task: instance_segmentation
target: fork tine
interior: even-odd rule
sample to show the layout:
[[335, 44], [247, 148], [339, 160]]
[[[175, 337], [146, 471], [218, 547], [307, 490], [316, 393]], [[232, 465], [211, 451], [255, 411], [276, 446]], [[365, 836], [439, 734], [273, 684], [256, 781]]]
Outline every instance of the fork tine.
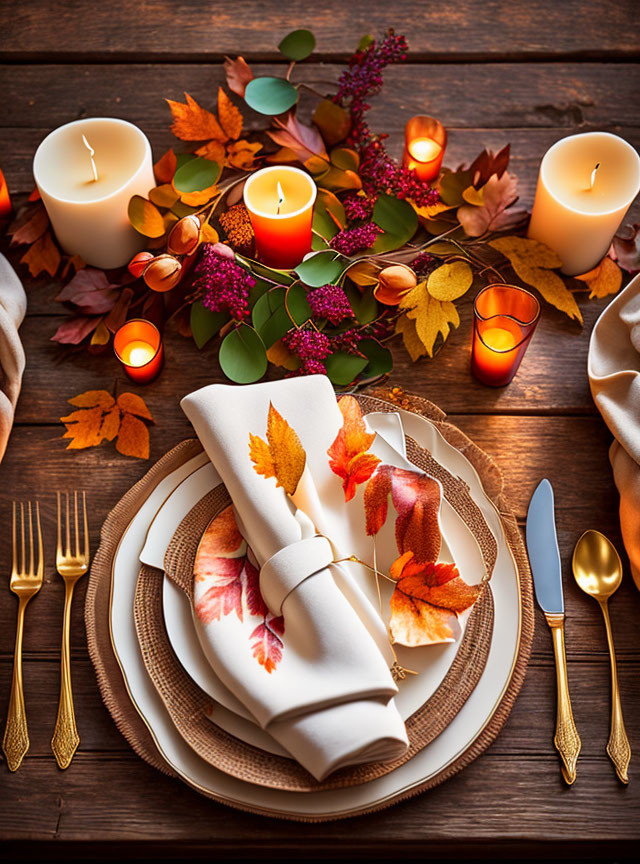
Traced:
[[80, 556], [79, 525], [78, 522], [78, 500], [77, 490], [74, 491], [74, 516], [75, 538], [75, 554], [78, 559]]
[[65, 525], [66, 533], [66, 555], [70, 557], [71, 555], [70, 530], [70, 520], [69, 497], [69, 493], [67, 492], [65, 493], [66, 499], [66, 527]]
[[28, 501], [28, 514], [29, 526], [28, 530], [29, 538], [29, 576], [35, 576], [34, 565], [34, 553], [33, 532], [32, 509], [31, 501]]
[[87, 492], [83, 491], [83, 511], [84, 533], [84, 556], [88, 565], [90, 552], [89, 541], [89, 536], [87, 516], [86, 503], [86, 493]]
[[39, 506], [39, 501], [36, 499], [36, 518], [38, 542], [38, 554], [37, 575], [42, 578], [44, 571], [43, 537], [42, 533]]
[[21, 521], [21, 568], [20, 572], [24, 574], [26, 569], [25, 562], [26, 562], [25, 547], [25, 534], [24, 503], [20, 501]]
[[12, 558], [12, 573], [17, 573], [18, 567], [17, 537], [16, 522], [16, 502], [13, 500], [12, 513], [12, 545], [13, 549]]
[[62, 548], [62, 533], [61, 522], [62, 518], [61, 507], [61, 495], [60, 491], [57, 491], [57, 549], [56, 551], [57, 555], [57, 559], [61, 558], [63, 553]]

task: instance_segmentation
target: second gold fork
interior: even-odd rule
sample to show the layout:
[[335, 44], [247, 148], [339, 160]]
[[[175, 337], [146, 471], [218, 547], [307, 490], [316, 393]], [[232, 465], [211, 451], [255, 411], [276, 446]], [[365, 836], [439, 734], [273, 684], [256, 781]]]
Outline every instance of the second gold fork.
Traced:
[[78, 493], [74, 492], [74, 544], [72, 549], [69, 493], [65, 493], [66, 497], [65, 542], [63, 549], [62, 536], [62, 514], [61, 493], [57, 492], [57, 507], [58, 511], [56, 569], [65, 582], [65, 594], [61, 654], [61, 677], [59, 707], [51, 746], [58, 765], [62, 770], [68, 767], [79, 744], [72, 694], [70, 657], [70, 620], [73, 594], [76, 582], [88, 571], [90, 557], [86, 504], [86, 494], [82, 492], [83, 526], [83, 543], [81, 548], [78, 511]]

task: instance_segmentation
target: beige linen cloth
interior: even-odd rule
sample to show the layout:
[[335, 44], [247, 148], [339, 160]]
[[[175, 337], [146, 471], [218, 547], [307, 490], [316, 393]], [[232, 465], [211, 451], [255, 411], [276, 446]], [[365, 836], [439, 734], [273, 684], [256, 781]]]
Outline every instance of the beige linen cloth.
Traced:
[[22, 376], [25, 366], [25, 354], [18, 333], [18, 329], [24, 318], [26, 310], [26, 296], [21, 282], [6, 258], [0, 253], [0, 462], [4, 455], [14, 419], [14, 413], [21, 387]]
[[640, 590], [640, 274], [610, 304], [600, 316], [592, 332], [589, 349], [588, 372], [593, 398], [615, 439], [609, 451], [615, 482], [620, 495], [620, 521], [623, 540], [630, 560], [633, 578]]
[[249, 710], [259, 725], [269, 731], [319, 781], [341, 767], [365, 762], [394, 760], [404, 753], [408, 745], [405, 726], [392, 698], [397, 692], [380, 639], [387, 641], [383, 627], [377, 634], [373, 620], [382, 621], [343, 568], [330, 563], [335, 558], [330, 544], [318, 535], [318, 519], [314, 522], [291, 501], [281, 487], [257, 473], [249, 457], [249, 433], [264, 437], [270, 402], [296, 431], [307, 454], [308, 482], [313, 484], [314, 464], [320, 474], [328, 459], [326, 452], [342, 426], [342, 418], [331, 383], [322, 375], [240, 387], [211, 385], [185, 397], [181, 404], [232, 499], [238, 524], [258, 562], [261, 592], [272, 613], [284, 616], [285, 644], [277, 671], [269, 675], [255, 662], [244, 640], [231, 638], [234, 615], [205, 625], [195, 622], [204, 651], [219, 677]]

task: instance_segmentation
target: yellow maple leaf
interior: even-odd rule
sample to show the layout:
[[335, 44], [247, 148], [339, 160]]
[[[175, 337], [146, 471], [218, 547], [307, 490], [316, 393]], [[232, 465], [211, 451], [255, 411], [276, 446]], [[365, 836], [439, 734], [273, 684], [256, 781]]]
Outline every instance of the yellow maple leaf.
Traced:
[[531, 239], [514, 236], [507, 236], [488, 241], [490, 245], [506, 257], [521, 280], [537, 289], [546, 301], [566, 314], [571, 318], [583, 323], [582, 315], [573, 295], [568, 289], [560, 276], [552, 270], [560, 267], [562, 262], [555, 252], [543, 244]]
[[575, 278], [586, 283], [590, 290], [589, 299], [599, 298], [600, 299], [618, 292], [622, 283], [622, 272], [619, 266], [609, 257], [605, 256], [598, 266], [592, 270]]
[[214, 139], [225, 141], [228, 137], [221, 127], [215, 115], [200, 106], [189, 94], [185, 92], [186, 104], [167, 99], [174, 121], [171, 128], [174, 134], [182, 140], [191, 141]]
[[250, 458], [254, 463], [254, 469], [260, 475], [276, 478], [276, 486], [283, 487], [289, 496], [295, 493], [306, 463], [306, 454], [296, 433], [270, 402], [267, 423], [267, 443], [258, 436], [250, 434], [249, 439]]
[[473, 279], [473, 274], [468, 264], [463, 261], [454, 261], [450, 263], [444, 263], [429, 274], [427, 282], [427, 289], [432, 297], [441, 301], [452, 301], [464, 295], [471, 286]]
[[441, 301], [431, 296], [427, 288], [427, 282], [421, 282], [400, 300], [399, 308], [407, 310], [407, 316], [415, 322], [416, 334], [423, 345], [429, 357], [433, 357], [435, 342], [440, 334], [444, 343], [450, 333], [451, 325], [456, 329], [459, 325], [460, 321], [458, 313], [453, 303], [449, 301]]
[[397, 319], [396, 324], [395, 332], [402, 335], [404, 345], [412, 360], [414, 362], [422, 356], [426, 354], [426, 349], [417, 334], [415, 321], [408, 318], [405, 314]]
[[219, 86], [218, 93], [218, 115], [220, 124], [226, 135], [230, 139], [237, 140], [240, 136], [242, 131], [243, 121], [242, 115], [238, 108], [234, 105], [223, 89]]

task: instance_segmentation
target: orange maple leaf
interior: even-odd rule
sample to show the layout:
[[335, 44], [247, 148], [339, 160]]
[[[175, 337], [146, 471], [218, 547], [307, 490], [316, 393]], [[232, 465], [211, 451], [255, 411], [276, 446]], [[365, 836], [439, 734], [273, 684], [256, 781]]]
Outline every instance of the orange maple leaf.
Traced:
[[48, 230], [34, 242], [20, 260], [27, 265], [31, 276], [36, 277], [43, 271], [48, 273], [52, 277], [57, 273], [61, 260], [61, 254], [52, 237], [51, 231]]
[[240, 136], [242, 131], [243, 121], [242, 115], [238, 108], [234, 105], [228, 96], [220, 86], [218, 92], [218, 112], [219, 122], [227, 137], [236, 141]]
[[186, 104], [166, 99], [174, 118], [172, 129], [174, 135], [182, 140], [193, 141], [212, 139], [217, 139], [223, 141], [227, 140], [227, 136], [221, 127], [215, 115], [200, 106], [189, 94], [185, 92]]
[[255, 435], [249, 434], [249, 451], [251, 460], [254, 464], [254, 470], [266, 478], [275, 477], [277, 487], [281, 485], [290, 496], [295, 493], [306, 464], [306, 454], [296, 433], [270, 402], [267, 423], [267, 442]]
[[225, 159], [225, 147], [222, 141], [215, 139], [213, 139], [195, 150], [196, 155], [201, 156], [219, 164], [220, 165], [224, 165]]
[[116, 449], [122, 454], [145, 459], [149, 457], [149, 430], [143, 419], [153, 423], [153, 418], [143, 400], [135, 394], [129, 393], [121, 394], [116, 401], [109, 392], [102, 390], [91, 390], [69, 399], [69, 403], [78, 409], [59, 419], [67, 427], [63, 438], [70, 439], [67, 449], [83, 449], [101, 444], [103, 440], [111, 441], [117, 438]]
[[352, 396], [344, 396], [339, 400], [338, 405], [343, 417], [343, 424], [335, 440], [327, 452], [331, 470], [343, 479], [343, 488], [347, 502], [354, 497], [357, 484], [365, 482], [371, 477], [381, 460], [376, 455], [367, 452], [374, 440], [376, 433], [367, 433], [359, 403]]

